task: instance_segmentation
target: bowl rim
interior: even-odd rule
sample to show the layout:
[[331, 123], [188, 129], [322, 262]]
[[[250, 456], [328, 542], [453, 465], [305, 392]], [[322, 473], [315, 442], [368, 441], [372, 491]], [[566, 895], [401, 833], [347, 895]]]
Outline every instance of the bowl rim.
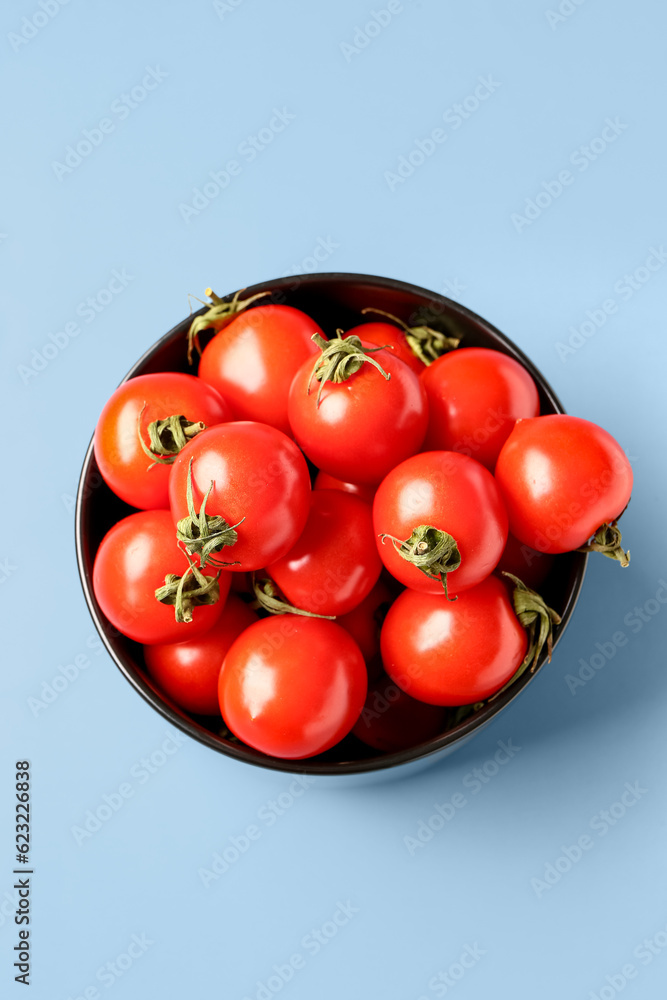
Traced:
[[[113, 647], [108, 626], [94, 595], [92, 584], [92, 567], [86, 564], [84, 534], [84, 508], [87, 502], [87, 480], [94, 463], [94, 432], [84, 457], [77, 489], [75, 516], [75, 542], [78, 572], [87, 606], [97, 630], [111, 658], [129, 683], [166, 720], [199, 742], [224, 755], [244, 763], [279, 772], [317, 776], [347, 776], [388, 770], [449, 752], [465, 742], [475, 733], [486, 726], [521, 694], [543, 667], [547, 657], [543, 654], [534, 670], [525, 672], [514, 684], [482, 709], [447, 732], [408, 749], [360, 759], [334, 763], [330, 761], [318, 762], [317, 757], [298, 760], [273, 758], [242, 744], [236, 744], [217, 736], [175, 705], [159, 695], [136, 670], [128, 665]], [[471, 309], [441, 294], [411, 283], [387, 277], [351, 272], [313, 272], [301, 275], [291, 275], [254, 284], [240, 290], [250, 296], [262, 291], [279, 292], [316, 284], [333, 286], [348, 283], [366, 283], [376, 288], [401, 292], [422, 300], [424, 308], [436, 304], [443, 315], [459, 315], [488, 331], [507, 348], [510, 355], [518, 358], [550, 401], [557, 413], [566, 413], [560, 400], [547, 380], [521, 349], [496, 327]], [[140, 374], [139, 370], [165, 345], [186, 331], [193, 318], [205, 312], [205, 305], [178, 323], [148, 348], [132, 366], [119, 385]], [[588, 556], [581, 552], [553, 644], [555, 649], [567, 625], [579, 597], [585, 576]], [[237, 292], [230, 292], [220, 297], [229, 301]]]

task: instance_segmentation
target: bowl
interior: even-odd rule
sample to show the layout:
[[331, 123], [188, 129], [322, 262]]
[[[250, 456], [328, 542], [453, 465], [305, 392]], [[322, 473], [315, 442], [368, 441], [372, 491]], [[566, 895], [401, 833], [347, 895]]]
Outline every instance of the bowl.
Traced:
[[[114, 495], [103, 481], [96, 464], [92, 439], [83, 464], [78, 490], [75, 520], [77, 560], [84, 594], [91, 616], [112, 659], [135, 690], [170, 723], [211, 749], [241, 762], [284, 772], [321, 776], [366, 776], [373, 778], [402, 775], [432, 763], [461, 746], [508, 706], [532, 680], [547, 659], [544, 651], [534, 672], [526, 672], [494, 700], [458, 724], [410, 749], [392, 753], [379, 753], [350, 735], [330, 751], [305, 760], [290, 761], [272, 757], [227, 738], [220, 719], [190, 716], [161, 693], [145, 670], [142, 647], [119, 633], [107, 621], [96, 600], [92, 586], [93, 561], [98, 547], [109, 527], [134, 510]], [[359, 310], [370, 305], [411, 323], [427, 322], [450, 335], [461, 337], [464, 345], [496, 349], [518, 360], [532, 376], [538, 388], [542, 414], [565, 412], [558, 398], [541, 373], [513, 342], [476, 313], [441, 295], [413, 285], [383, 277], [343, 273], [328, 273], [286, 277], [248, 287], [243, 296], [265, 291], [271, 294], [260, 301], [289, 304], [311, 315], [326, 332], [350, 328], [363, 320]], [[558, 557], [540, 590], [547, 601], [561, 616], [561, 624], [554, 629], [554, 647], [563, 633], [575, 605], [584, 578], [587, 556], [579, 552]], [[137, 361], [123, 381], [139, 375], [164, 371], [193, 371], [186, 358], [187, 331], [192, 319], [190, 315], [166, 334]], [[212, 335], [207, 333], [202, 336], [202, 347]]]

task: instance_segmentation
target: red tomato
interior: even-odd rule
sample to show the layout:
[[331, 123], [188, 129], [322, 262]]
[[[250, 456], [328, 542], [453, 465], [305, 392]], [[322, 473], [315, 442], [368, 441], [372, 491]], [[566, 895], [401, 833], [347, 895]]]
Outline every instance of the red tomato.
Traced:
[[378, 488], [373, 507], [374, 523], [380, 555], [388, 571], [406, 586], [432, 594], [442, 594], [443, 585], [439, 578], [433, 578], [404, 559], [397, 550], [397, 544], [388, 537], [382, 541], [381, 536], [386, 534], [402, 541], [408, 540], [419, 526], [431, 526], [452, 536], [457, 544], [461, 559], [460, 566], [447, 574], [447, 588], [450, 593], [459, 593], [477, 584], [492, 572], [499, 560], [507, 539], [507, 518], [498, 489], [491, 473], [474, 459], [454, 452], [426, 452], [409, 458], [391, 471]]
[[582, 547], [599, 527], [618, 518], [629, 502], [633, 480], [632, 469], [624, 451], [609, 433], [590, 421], [562, 413], [518, 421], [501, 452], [496, 467], [496, 479], [507, 508], [511, 531], [519, 540], [541, 552], [561, 553]]
[[451, 706], [467, 705], [486, 699], [501, 689], [520, 667], [527, 652], [527, 636], [516, 617], [504, 586], [495, 576], [491, 576], [452, 603], [442, 595], [437, 596], [406, 590], [395, 601], [386, 617], [381, 636], [382, 657], [386, 671], [396, 684], [413, 697], [434, 705]]
[[407, 694], [385, 675], [370, 686], [364, 706], [352, 732], [364, 743], [376, 749], [387, 752], [395, 752], [414, 747], [436, 736], [445, 730], [448, 716], [446, 708], [419, 701]]
[[[554, 557], [536, 550], [526, 545], [509, 533], [504, 551], [496, 568], [498, 575], [503, 571], [509, 572], [517, 577], [531, 589], [537, 590], [548, 574], [554, 563]], [[515, 585], [508, 582], [508, 587], [513, 591]]]
[[266, 567], [268, 573], [292, 606], [321, 615], [334, 616], [352, 611], [371, 591], [378, 579], [382, 566], [374, 539], [372, 511], [368, 504], [353, 495], [333, 490], [312, 491], [310, 512], [305, 528], [296, 543], [282, 558]]
[[375, 667], [375, 662], [380, 650], [380, 634], [382, 622], [386, 613], [394, 598], [394, 596], [381, 578], [369, 593], [352, 611], [337, 618], [337, 624], [346, 629], [357, 643], [368, 666]]
[[351, 329], [344, 334], [344, 339], [354, 335], [375, 346], [384, 347], [410, 367], [413, 372], [418, 376], [424, 371], [425, 365], [411, 350], [403, 332], [399, 327], [391, 323], [374, 321], [361, 324]]
[[198, 515], [205, 494], [213, 484], [205, 509], [206, 515], [223, 517], [230, 527], [236, 525], [237, 540], [214, 554], [213, 558], [222, 562], [237, 562], [231, 569], [241, 572], [260, 569], [287, 553], [301, 534], [308, 516], [311, 489], [308, 468], [302, 454], [292, 440], [278, 430], [265, 424], [244, 421], [220, 425], [201, 433], [181, 452], [173, 466], [169, 486], [172, 515], [176, 523], [188, 516], [187, 495], [188, 472], [191, 467], [194, 506]]
[[225, 658], [219, 682], [220, 707], [225, 723], [240, 740], [260, 751], [280, 758], [301, 759], [323, 752], [338, 743], [351, 729], [358, 717], [365, 699], [367, 683], [363, 658], [356, 644], [346, 631], [331, 621], [292, 615], [278, 615], [257, 622], [244, 631], [231, 647]]
[[[111, 489], [129, 505], [143, 509], [169, 508], [168, 483], [171, 464], [155, 464], [140, 445], [142, 439], [148, 448], [151, 443], [148, 431], [150, 423], [181, 415], [194, 425], [201, 422], [208, 427], [233, 419], [231, 409], [217, 391], [192, 375], [172, 372], [137, 376], [123, 383], [115, 390], [102, 411], [95, 430], [95, 457], [102, 476]], [[170, 434], [163, 431], [163, 439], [170, 443]], [[184, 432], [189, 435], [195, 427]], [[141, 441], [139, 435], [139, 420], [141, 428]]]
[[343, 381], [321, 383], [312, 377], [313, 363], [309, 360], [299, 370], [293, 381], [289, 396], [288, 413], [294, 436], [310, 460], [320, 469], [345, 482], [376, 483], [396, 464], [419, 449], [425, 433], [428, 417], [425, 393], [418, 377], [401, 360], [384, 349], [370, 355], [390, 377], [389, 381], [370, 363], [363, 363], [360, 369]]
[[146, 665], [151, 676], [168, 697], [187, 712], [203, 715], [219, 715], [218, 681], [223, 660], [230, 646], [247, 627], [257, 621], [258, 617], [249, 606], [233, 594], [229, 594], [219, 619], [215, 625], [200, 638], [182, 642], [146, 646], [144, 651]]
[[[222, 572], [219, 578], [219, 598], [215, 603], [198, 605], [193, 608], [191, 622], [176, 622], [174, 606], [160, 602], [155, 595], [156, 590], [164, 585], [167, 574], [182, 576], [189, 568], [188, 560], [177, 544], [173, 521], [168, 510], [137, 512], [116, 523], [103, 538], [95, 558], [93, 570], [93, 587], [96, 598], [104, 614], [115, 628], [128, 637], [144, 644], [178, 642], [197, 637], [209, 630], [219, 618], [230, 587], [230, 573]], [[204, 576], [214, 578], [216, 573], [209, 571]]]
[[344, 482], [322, 471], [319, 471], [313, 486], [313, 490], [338, 490], [355, 495], [370, 504], [372, 504], [375, 494], [375, 487], [367, 484], [356, 484]]
[[232, 406], [236, 419], [260, 421], [277, 428], [291, 436], [287, 412], [287, 399], [292, 379], [304, 361], [316, 354], [318, 349], [311, 339], [313, 333], [323, 335], [318, 325], [306, 314], [290, 306], [269, 304], [256, 306], [238, 315], [204, 348], [199, 365], [199, 377], [218, 390]]
[[424, 450], [450, 450], [472, 456], [493, 472], [498, 455], [517, 418], [536, 417], [539, 413], [539, 400], [537, 388], [530, 374], [514, 359], [498, 351], [484, 348], [460, 348], [441, 357], [422, 370], [421, 378], [428, 397], [429, 409], [429, 425], [424, 444]]

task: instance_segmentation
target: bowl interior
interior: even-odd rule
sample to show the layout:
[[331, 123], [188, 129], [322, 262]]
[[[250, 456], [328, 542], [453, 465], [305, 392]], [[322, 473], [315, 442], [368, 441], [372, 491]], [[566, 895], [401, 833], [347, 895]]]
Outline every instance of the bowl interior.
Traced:
[[[270, 757], [225, 737], [221, 719], [191, 716], [170, 701], [153, 683], [145, 669], [142, 647], [116, 631], [101, 612], [92, 590], [92, 570], [95, 554], [104, 535], [117, 520], [135, 511], [114, 495], [102, 480], [95, 459], [91, 440], [84, 462], [78, 489], [76, 513], [76, 540], [78, 565], [86, 601], [97, 628], [114, 661], [134, 688], [159, 712], [173, 724], [216, 751], [253, 764], [283, 771], [313, 774], [351, 774], [384, 769], [449, 751], [495, 717], [535, 676], [527, 672], [495, 700], [471, 716], [424, 743], [401, 752], [381, 754], [350, 735], [330, 751], [304, 761], [288, 761]], [[259, 301], [289, 304], [310, 314], [328, 334], [357, 325], [365, 319], [359, 311], [368, 305], [379, 308], [415, 325], [423, 322], [462, 339], [462, 346], [481, 346], [501, 351], [519, 361], [530, 373], [538, 386], [542, 414], [564, 412], [561, 404], [548, 383], [527, 357], [497, 329], [466, 308], [434, 292], [390, 279], [363, 275], [335, 273], [284, 278], [249, 287], [243, 297], [267, 290], [272, 296]], [[558, 641], [574, 608], [583, 579], [587, 556], [573, 553], [556, 557], [553, 568], [540, 590], [548, 603], [561, 615], [561, 625], [554, 630], [554, 642]], [[190, 372], [197, 370], [187, 364], [186, 336], [191, 320], [189, 316], [163, 337], [141, 357], [125, 378], [168, 370]], [[210, 335], [202, 335], [202, 347]], [[537, 669], [546, 661], [543, 654]]]

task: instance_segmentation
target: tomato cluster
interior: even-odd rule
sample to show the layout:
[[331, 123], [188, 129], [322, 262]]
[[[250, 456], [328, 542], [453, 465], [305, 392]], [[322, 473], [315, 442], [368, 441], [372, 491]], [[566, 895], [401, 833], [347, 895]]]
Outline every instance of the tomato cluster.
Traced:
[[[378, 751], [397, 751], [423, 742], [495, 695], [537, 661], [559, 617], [536, 592], [560, 553], [597, 550], [628, 565], [616, 522], [629, 501], [633, 476], [625, 453], [608, 433], [586, 420], [561, 414], [542, 415], [534, 378], [518, 361], [500, 351], [470, 346], [427, 326], [410, 327], [391, 316], [325, 334], [310, 316], [294, 307], [251, 299], [225, 301], [208, 290], [212, 303], [190, 326], [188, 356], [200, 353], [198, 375], [167, 372], [138, 376], [122, 384], [104, 407], [95, 431], [95, 458], [105, 482], [136, 511], [115, 524], [102, 539], [93, 566], [93, 586], [100, 608], [114, 628], [143, 645], [146, 669], [163, 694], [189, 714], [221, 717], [232, 738], [278, 758], [302, 759], [327, 751], [350, 733]], [[202, 351], [198, 339], [205, 330], [210, 338]]]

